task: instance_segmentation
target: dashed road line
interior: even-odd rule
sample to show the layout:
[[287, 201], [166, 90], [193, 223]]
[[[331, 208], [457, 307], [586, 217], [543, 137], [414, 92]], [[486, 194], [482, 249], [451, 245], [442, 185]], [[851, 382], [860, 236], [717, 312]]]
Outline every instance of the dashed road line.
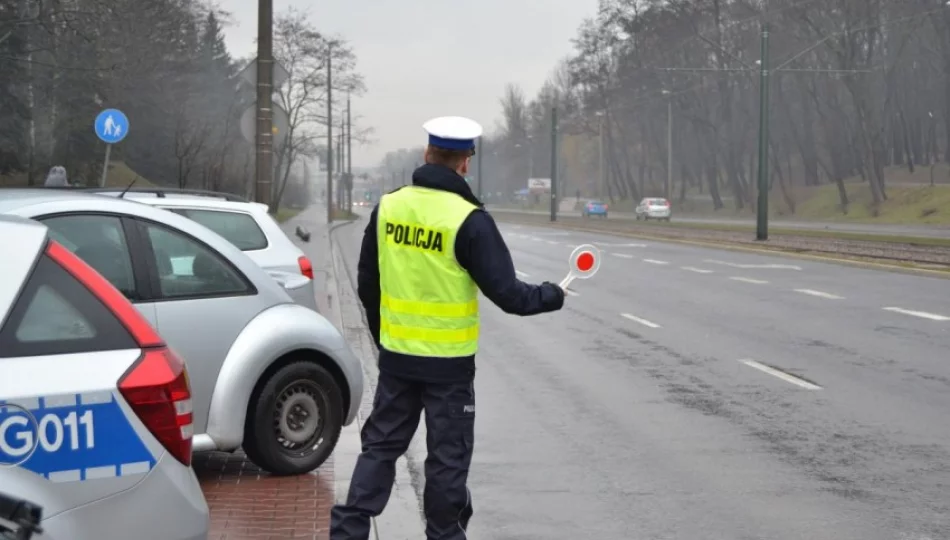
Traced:
[[621, 313], [621, 318], [622, 317], [645, 326], [656, 329], [661, 328], [659, 325], [650, 321], [627, 313]]
[[555, 241], [549, 240], [548, 240], [547, 243], [553, 245], [557, 245], [560, 243]]
[[530, 277], [529, 274], [526, 273], [518, 270], [516, 270], [516, 274], [518, 277], [525, 278]]
[[633, 259], [633, 255], [620, 253], [611, 253], [612, 256], [629, 259]]
[[757, 279], [738, 276], [733, 276], [728, 279], [736, 281], [753, 284], [768, 284], [769, 282], [765, 280], [761, 280]]
[[750, 359], [740, 360], [740, 362], [748, 366], [778, 378], [791, 384], [810, 390], [820, 390], [822, 387], [810, 382], [772, 367]]
[[651, 259], [643, 259], [643, 263], [644, 262], [657, 265], [665, 265], [670, 264], [666, 261], [657, 260]]
[[838, 300], [843, 299], [843, 297], [829, 293], [824, 292], [815, 290], [807, 289], [795, 289], [795, 292], [797, 292], [808, 295], [822, 298], [834, 300]]
[[801, 271], [801, 267], [795, 265], [777, 264], [747, 264], [733, 263], [724, 261], [707, 259], [702, 262], [727, 266], [735, 268], [746, 269], [787, 269]]
[[950, 317], [942, 315], [919, 311], [912, 310], [896, 307], [884, 307], [883, 310], [896, 313], [937, 321], [950, 321]]
[[703, 269], [694, 267], [685, 266], [680, 268], [687, 271], [703, 274], [707, 274], [712, 273], [714, 272], [711, 270]]

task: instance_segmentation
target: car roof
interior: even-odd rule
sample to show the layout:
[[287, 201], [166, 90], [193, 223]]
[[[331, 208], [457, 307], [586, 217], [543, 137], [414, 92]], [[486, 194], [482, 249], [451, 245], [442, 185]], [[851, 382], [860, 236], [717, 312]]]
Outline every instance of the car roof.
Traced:
[[222, 254], [253, 282], [259, 291], [275, 294], [282, 299], [287, 293], [260, 266], [234, 245], [213, 231], [188, 218], [166, 210], [134, 200], [100, 195], [73, 190], [34, 188], [0, 188], [0, 214], [12, 214], [30, 218], [35, 216], [77, 212], [110, 213], [133, 216], [163, 224], [179, 230], [203, 242]]
[[[157, 206], [181, 206], [226, 209], [249, 211], [267, 211], [267, 205], [255, 202], [234, 201], [208, 196], [169, 192], [160, 197], [152, 193], [144, 192], [128, 192], [123, 198]], [[110, 193], [99, 193], [105, 195], [113, 195]]]

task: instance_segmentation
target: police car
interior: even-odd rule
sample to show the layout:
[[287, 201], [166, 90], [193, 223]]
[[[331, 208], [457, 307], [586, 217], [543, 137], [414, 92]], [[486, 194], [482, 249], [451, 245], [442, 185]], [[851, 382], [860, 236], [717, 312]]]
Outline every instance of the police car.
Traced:
[[190, 464], [192, 452], [192, 409], [190, 385], [185, 365], [115, 286], [60, 244], [51, 240], [46, 225], [13, 216], [0, 216], [0, 351], [0, 492], [42, 507], [42, 532], [32, 538], [59, 540], [128, 540], [186, 540], [207, 538], [210, 512]]

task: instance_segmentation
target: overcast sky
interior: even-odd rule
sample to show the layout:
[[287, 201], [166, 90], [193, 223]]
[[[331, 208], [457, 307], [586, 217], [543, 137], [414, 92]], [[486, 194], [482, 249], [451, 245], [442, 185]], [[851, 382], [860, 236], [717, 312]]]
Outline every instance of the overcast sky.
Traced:
[[[275, 10], [279, 12], [292, 5], [306, 11], [321, 32], [341, 35], [353, 45], [369, 91], [353, 103], [353, 112], [362, 116], [360, 123], [374, 127], [376, 144], [353, 149], [354, 166], [376, 166], [387, 151], [423, 144], [426, 138], [420, 125], [432, 117], [447, 115], [468, 116], [482, 123], [488, 131], [493, 130], [500, 115], [499, 99], [507, 82], [519, 83], [532, 98], [560, 60], [572, 52], [571, 40], [583, 18], [595, 15], [598, 0], [319, 0], [275, 0]], [[231, 25], [226, 28], [227, 45], [234, 56], [243, 57], [256, 52], [257, 0], [218, 0], [220, 7], [232, 15]]]

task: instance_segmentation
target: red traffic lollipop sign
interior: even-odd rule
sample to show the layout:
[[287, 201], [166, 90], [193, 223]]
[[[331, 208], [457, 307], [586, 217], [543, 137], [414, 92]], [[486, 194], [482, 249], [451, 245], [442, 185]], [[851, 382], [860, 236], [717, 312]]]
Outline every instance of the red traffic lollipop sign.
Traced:
[[598, 271], [601, 259], [600, 252], [597, 247], [589, 244], [585, 244], [575, 248], [570, 257], [569, 262], [569, 273], [560, 284], [561, 289], [566, 289], [574, 279], [587, 279], [593, 276]]

